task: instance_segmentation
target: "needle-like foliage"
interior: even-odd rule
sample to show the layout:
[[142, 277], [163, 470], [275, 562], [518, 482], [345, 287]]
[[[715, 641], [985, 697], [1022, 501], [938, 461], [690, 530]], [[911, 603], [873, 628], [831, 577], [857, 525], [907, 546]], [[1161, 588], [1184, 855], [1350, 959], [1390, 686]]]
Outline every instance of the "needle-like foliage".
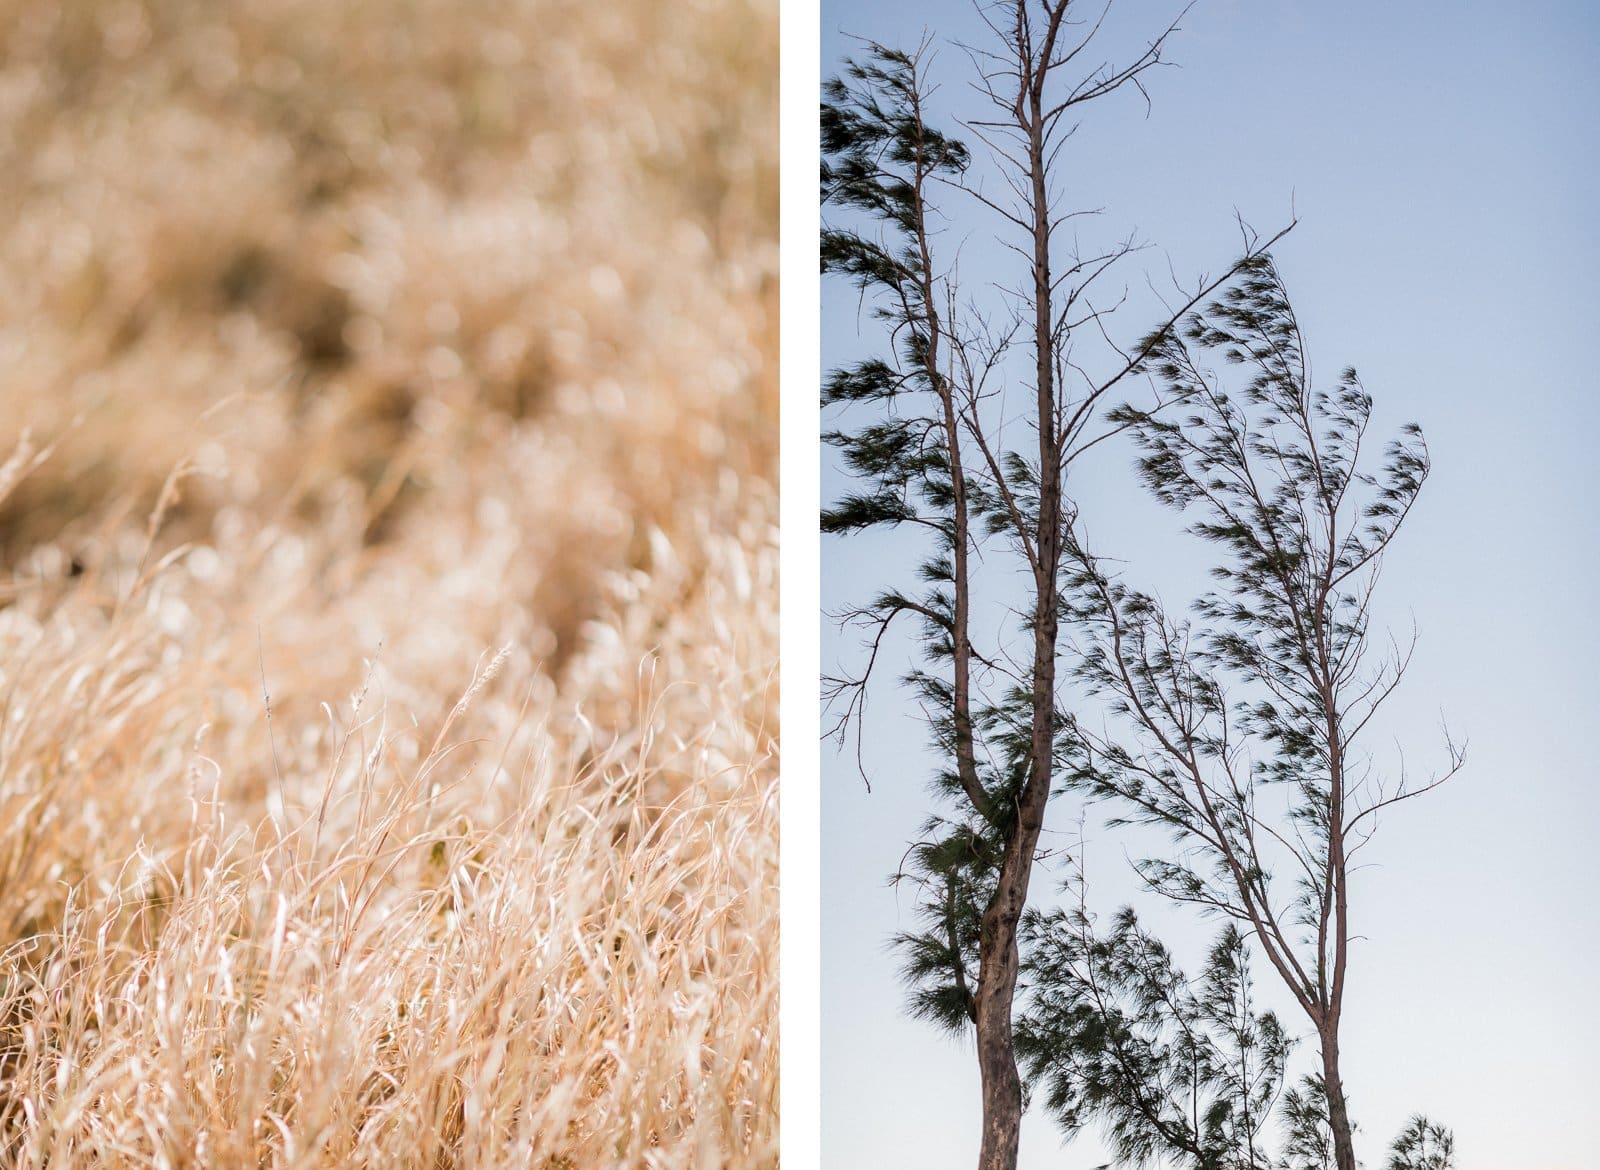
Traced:
[[1029, 916], [1025, 971], [1031, 989], [1028, 1008], [1019, 1022], [1018, 1046], [1043, 1107], [1066, 1133], [1097, 1124], [1120, 1165], [1159, 1164], [1191, 1170], [1271, 1170], [1265, 1134], [1281, 1089], [1292, 1042], [1273, 1013], [1255, 1008], [1247, 937], [1230, 923], [1215, 940], [1197, 977], [1184, 973], [1164, 946], [1141, 926], [1131, 908], [1118, 913], [1109, 932], [1099, 936], [1082, 908]]
[[1384, 1170], [1454, 1170], [1454, 1139], [1450, 1130], [1420, 1114], [1412, 1116], [1391, 1145]]

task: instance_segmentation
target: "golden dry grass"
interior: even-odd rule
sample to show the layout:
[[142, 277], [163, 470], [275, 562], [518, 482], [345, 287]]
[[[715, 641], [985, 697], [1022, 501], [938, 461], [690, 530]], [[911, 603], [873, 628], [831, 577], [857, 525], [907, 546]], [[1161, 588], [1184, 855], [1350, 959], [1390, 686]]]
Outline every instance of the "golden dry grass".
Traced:
[[595, 4], [573, 0], [0, 0], [0, 1167], [756, 1167], [776, 1164], [776, 4], [769, 0]]

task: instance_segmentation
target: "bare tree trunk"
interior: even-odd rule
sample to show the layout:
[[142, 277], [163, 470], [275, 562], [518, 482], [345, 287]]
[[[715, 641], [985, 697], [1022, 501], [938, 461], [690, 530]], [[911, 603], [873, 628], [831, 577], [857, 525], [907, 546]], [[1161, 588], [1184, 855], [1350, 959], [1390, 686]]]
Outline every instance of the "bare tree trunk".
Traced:
[[1334, 1140], [1336, 1170], [1357, 1170], [1351, 1125], [1340, 1074], [1340, 1053], [1337, 1033], [1330, 1027], [1320, 1035], [1329, 1125]]
[[983, 920], [977, 1002], [976, 1036], [982, 1098], [982, 1127], [978, 1170], [1014, 1170], [1017, 1163], [1022, 1105], [1021, 1083], [1013, 1045], [1013, 1002], [1018, 970], [1016, 928], [1021, 905], [1025, 903], [1029, 866], [1022, 867], [1020, 874], [1009, 864], [1002, 867], [1000, 887]]
[[[1334, 1140], [1336, 1170], [1357, 1170], [1352, 1130], [1340, 1074], [1339, 1032], [1349, 943], [1348, 864], [1345, 835], [1346, 814], [1345, 749], [1334, 679], [1337, 672], [1334, 653], [1327, 640], [1327, 622], [1323, 616], [1330, 607], [1334, 561], [1330, 556], [1316, 613], [1316, 647], [1324, 681], [1321, 690], [1324, 705], [1330, 779], [1329, 798], [1328, 881], [1332, 900], [1334, 943], [1331, 986], [1327, 989], [1327, 1008], [1319, 1027], [1330, 1128]], [[1337, 531], [1332, 527], [1337, 507], [1329, 506], [1329, 546], [1336, 549]]]
[[1015, 1170], [1023, 1100], [1012, 1037], [1012, 1013], [1018, 970], [1017, 928], [1024, 908], [1051, 783], [1054, 744], [1062, 490], [1055, 376], [1054, 304], [1050, 257], [1051, 221], [1047, 184], [1048, 163], [1043, 99], [1044, 77], [1066, 5], [1053, 12], [1037, 59], [1033, 56], [1022, 4], [1017, 5], [1017, 43], [1020, 87], [1015, 111], [1018, 127], [1026, 137], [1032, 245], [1032, 294], [1040, 496], [1034, 539], [1037, 552], [1033, 613], [1032, 735], [1024, 782], [1017, 799], [1016, 824], [1008, 839], [995, 894], [984, 914], [980, 956], [980, 992], [977, 1027], [984, 1114], [979, 1170]]
[[979, 1170], [1015, 1170], [1022, 1109], [1021, 1085], [1014, 1050], [1012, 1012], [1019, 967], [1017, 929], [1025, 906], [1049, 789], [1049, 755], [1037, 767], [1043, 782], [1035, 783], [1032, 774], [1019, 799], [1017, 827], [1010, 838], [999, 870], [996, 891], [984, 913], [980, 945], [976, 1029], [982, 1092], [983, 1115]]

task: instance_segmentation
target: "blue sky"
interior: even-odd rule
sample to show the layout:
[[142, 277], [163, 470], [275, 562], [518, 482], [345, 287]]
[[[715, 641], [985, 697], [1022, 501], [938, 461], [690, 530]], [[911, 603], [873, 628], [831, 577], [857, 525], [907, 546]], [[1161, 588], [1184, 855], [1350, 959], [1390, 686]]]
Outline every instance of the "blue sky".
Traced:
[[[1593, 608], [1600, 576], [1600, 474], [1595, 455], [1600, 416], [1590, 352], [1600, 308], [1600, 131], [1600, 15], [1583, 4], [1308, 3], [1298, 0], [1199, 0], [1150, 85], [1154, 108], [1118, 99], [1093, 107], [1065, 155], [1061, 187], [1073, 206], [1105, 207], [1093, 230], [1137, 234], [1157, 246], [1144, 257], [1155, 276], [1216, 271], [1237, 249], [1234, 209], [1267, 230], [1297, 211], [1301, 224], [1277, 250], [1318, 370], [1356, 366], [1376, 401], [1375, 434], [1418, 420], [1433, 452], [1434, 473], [1385, 570], [1382, 617], [1403, 634], [1415, 618], [1422, 639], [1405, 686], [1373, 746], [1380, 757], [1423, 770], [1440, 756], [1439, 719], [1469, 741], [1468, 769], [1447, 787], [1387, 817], [1355, 891], [1358, 934], [1345, 1027], [1347, 1082], [1369, 1166], [1408, 1114], [1420, 1109], [1455, 1128], [1460, 1170], [1587, 1170], [1600, 1146], [1600, 1014], [1592, 1009], [1600, 956], [1599, 766], [1589, 740], [1600, 723], [1600, 626]], [[878, 690], [866, 741], [870, 796], [849, 762], [823, 747], [823, 1159], [834, 1170], [967, 1168], [976, 1154], [976, 1075], [970, 1049], [904, 1017], [886, 937], [911, 923], [909, 899], [885, 886], [924, 812], [920, 727], [891, 688]], [[1085, 516], [1114, 539], [1140, 580], [1183, 598], [1202, 551], [1175, 536], [1176, 524], [1140, 499], [1123, 451], [1111, 451], [1082, 486]], [[936, 63], [945, 102], [963, 101], [968, 62], [948, 41], [983, 37], [967, 2], [823, 2], [823, 72], [854, 49], [844, 32], [909, 46], [927, 29], [945, 42]], [[864, 596], [916, 551], [908, 540], [824, 541], [823, 603], [831, 608]], [[876, 341], [850, 290], [824, 282], [823, 367], [857, 356]], [[1131, 891], [1121, 843], [1088, 821], [1091, 898], [1107, 913]], [[1046, 1121], [1032, 1117], [1024, 1131], [1024, 1170], [1096, 1166], [1092, 1141], [1063, 1146]], [[962, 209], [950, 228], [972, 273], [1000, 272], [1005, 261], [983, 242], [988, 223]], [[1128, 45], [1182, 5], [1122, 0], [1109, 43]], [[852, 655], [854, 638], [822, 625], [824, 668]], [[1181, 944], [1205, 937], [1180, 914], [1162, 915]], [[1134, 305], [1123, 326], [1134, 335], [1153, 322]], [[1068, 834], [1076, 811], [1062, 806], [1050, 828]], [[841, 483], [825, 464], [824, 492]]]

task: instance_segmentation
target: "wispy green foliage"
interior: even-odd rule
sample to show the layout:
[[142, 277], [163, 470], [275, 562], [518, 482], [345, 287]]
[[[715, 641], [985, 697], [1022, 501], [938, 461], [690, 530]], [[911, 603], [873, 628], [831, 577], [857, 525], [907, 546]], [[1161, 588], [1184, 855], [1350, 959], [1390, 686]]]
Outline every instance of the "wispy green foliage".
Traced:
[[1046, 1110], [1067, 1133], [1097, 1124], [1120, 1165], [1158, 1164], [1195, 1170], [1270, 1170], [1264, 1137], [1282, 1085], [1291, 1042], [1275, 1015], [1255, 1008], [1246, 937], [1231, 925], [1215, 940], [1197, 977], [1182, 972], [1164, 946], [1140, 925], [1132, 909], [1123, 909], [1107, 934], [1097, 935], [1083, 910], [1030, 915], [1024, 970], [1031, 988], [1028, 1007], [1018, 1024], [1018, 1050]]
[[1454, 1170], [1454, 1140], [1451, 1131], [1420, 1114], [1412, 1116], [1391, 1145], [1385, 1170]]
[[919, 895], [916, 913], [922, 930], [899, 933], [891, 941], [901, 957], [901, 973], [909, 989], [910, 1013], [952, 1033], [964, 1033], [975, 1023], [982, 908], [989, 902], [999, 861], [994, 836], [966, 823], [935, 816], [925, 823], [923, 837], [908, 853], [906, 866], [895, 880], [916, 883]]
[[[826, 221], [821, 232], [821, 271], [847, 278], [874, 299], [874, 315], [886, 322], [894, 347], [893, 358], [872, 357], [830, 373], [823, 386], [824, 405], [889, 400], [909, 389], [937, 389], [937, 344], [943, 326], [933, 297], [937, 274], [930, 270], [927, 186], [936, 179], [960, 176], [970, 162], [966, 147], [929, 124], [922, 109], [927, 85], [921, 77], [922, 57], [869, 42], [863, 59], [846, 61], [842, 75], [826, 82], [821, 110], [822, 142], [820, 192], [823, 208], [853, 211], [848, 223]], [[850, 453], [873, 445], [873, 438], [839, 434], [830, 439]], [[882, 468], [883, 457], [865, 453], [865, 464]]]
[[1335, 1170], [1334, 1140], [1328, 1116], [1328, 1106], [1324, 1078], [1316, 1075], [1306, 1075], [1300, 1083], [1285, 1094], [1281, 1114], [1285, 1148], [1279, 1164], [1282, 1170]]

